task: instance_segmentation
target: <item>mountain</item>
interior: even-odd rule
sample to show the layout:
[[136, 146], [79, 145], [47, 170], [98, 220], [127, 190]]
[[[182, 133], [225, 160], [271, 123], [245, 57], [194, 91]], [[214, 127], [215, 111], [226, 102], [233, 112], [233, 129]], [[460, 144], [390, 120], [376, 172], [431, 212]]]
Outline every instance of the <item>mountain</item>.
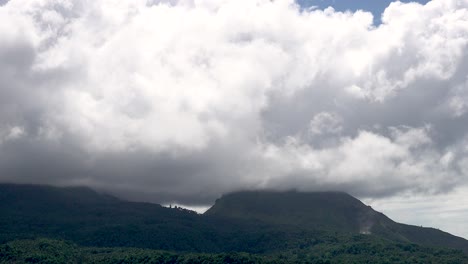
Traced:
[[216, 201], [214, 205], [204, 215], [229, 218], [246, 219], [253, 219], [271, 224], [290, 225], [297, 226], [302, 228], [321, 229], [327, 229], [335, 231], [359, 233], [365, 233], [375, 220], [377, 212], [376, 212], [353, 197], [345, 193], [335, 192], [325, 192], [305, 193], [292, 191], [288, 192], [260, 191], [245, 191], [228, 194], [224, 196]]
[[[0, 243], [16, 239], [39, 237], [49, 237], [70, 240], [83, 245], [96, 246], [124, 246], [179, 250], [207, 251], [217, 247], [198, 230], [204, 230], [207, 224], [203, 223], [197, 213], [179, 208], [170, 209], [157, 204], [129, 202], [83, 187], [75, 187], [61, 188], [49, 186], [31, 185], [0, 184], [0, 238]], [[182, 234], [185, 239], [180, 239]]]
[[464, 239], [436, 229], [402, 224], [395, 222], [383, 214], [374, 210], [349, 194], [341, 192], [300, 192], [292, 191], [286, 192], [264, 191], [245, 191], [228, 194], [223, 196], [204, 214], [222, 218], [253, 220], [276, 225], [294, 226], [301, 229], [324, 230], [353, 233], [372, 234], [394, 241], [415, 243], [427, 246], [448, 247], [460, 249], [468, 253], [468, 241]]
[[[463, 253], [442, 248], [452, 248], [467, 252], [468, 241], [438, 230], [399, 224], [345, 193], [333, 192], [321, 192], [313, 193], [258, 191], [238, 192], [224, 195], [203, 215], [182, 208], [168, 208], [155, 204], [125, 201], [84, 187], [72, 187], [64, 188], [34, 185], [0, 184], [0, 244], [7, 243], [0, 251], [0, 264], [2, 255], [12, 257], [24, 245], [41, 247], [41, 242], [27, 242], [31, 239], [43, 238], [76, 243], [75, 250], [81, 252], [81, 247], [126, 247], [165, 250], [173, 252], [196, 252], [210, 254], [228, 252], [245, 252], [275, 259], [285, 254], [290, 258], [300, 253], [313, 259], [332, 258], [353, 259], [358, 262], [363, 259], [379, 259], [396, 256], [403, 260], [410, 256], [419, 256], [423, 259], [437, 259], [439, 264], [443, 260], [464, 259], [456, 263], [466, 263]], [[6, 250], [12, 247], [20, 248], [13, 252]], [[96, 249], [85, 249], [89, 254]]]

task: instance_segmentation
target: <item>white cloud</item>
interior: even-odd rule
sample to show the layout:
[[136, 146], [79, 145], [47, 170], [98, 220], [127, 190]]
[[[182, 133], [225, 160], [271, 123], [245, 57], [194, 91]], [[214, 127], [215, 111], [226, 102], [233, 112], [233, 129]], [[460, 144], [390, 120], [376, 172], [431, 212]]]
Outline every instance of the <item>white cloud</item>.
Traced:
[[[363, 99], [367, 97], [367, 96], [363, 89], [360, 87], [356, 85], [353, 85], [345, 87], [345, 91], [354, 96], [357, 98], [359, 98]], [[359, 60], [359, 58], [355, 58], [358, 60]]]
[[[333, 147], [318, 149], [312, 147], [297, 138], [289, 138], [283, 145], [268, 145], [262, 152], [266, 160], [264, 164], [270, 164], [267, 178], [262, 183], [263, 187], [270, 187], [286, 189], [291, 188], [297, 188], [302, 190], [315, 189], [326, 189], [333, 190], [346, 189], [359, 195], [368, 195], [373, 196], [397, 190], [417, 190], [428, 192], [437, 192], [439, 187], [452, 185], [461, 175], [454, 172], [449, 172], [445, 168], [452, 154], [435, 152], [430, 146], [430, 139], [425, 128], [407, 128], [403, 130], [392, 128], [392, 137], [386, 137], [367, 131], [362, 131], [354, 138], [343, 137], [340, 143]], [[299, 177], [300, 184], [289, 178]]]
[[176, 146], [189, 149], [206, 148], [211, 138], [225, 138], [241, 122], [255, 122], [264, 108], [268, 106], [268, 93], [275, 91], [287, 95], [312, 86], [322, 78], [331, 78], [328, 90], [339, 84], [348, 85], [348, 91], [360, 96], [382, 101], [396, 90], [406, 88], [421, 79], [446, 79], [453, 75], [468, 40], [466, 28], [462, 22], [467, 16], [462, 2], [453, 1], [449, 4], [435, 1], [427, 5], [394, 3], [386, 10], [382, 26], [373, 29], [371, 13], [339, 13], [332, 10], [300, 12], [292, 1], [212, 1], [182, 2], [172, 5], [161, 3], [150, 5], [145, 1], [68, 1], [52, 2], [46, 1], [28, 2], [12, 1], [2, 8], [2, 16], [5, 20], [13, 18], [22, 21], [23, 30], [16, 32], [7, 31], [6, 41], [21, 38], [28, 39], [36, 57], [28, 67], [33, 76], [46, 72], [61, 72], [72, 74], [72, 78], [61, 83], [45, 80], [44, 87], [54, 87], [54, 98], [60, 106], [57, 113], [47, 113], [47, 118], [57, 126], [65, 127], [98, 149], [125, 149], [134, 146], [147, 146], [154, 150], [164, 151]]
[[4, 142], [17, 140], [24, 136], [26, 136], [25, 133], [24, 128], [17, 126], [10, 126], [3, 129], [0, 129], [0, 145]]
[[450, 113], [455, 117], [460, 117], [464, 115], [468, 110], [468, 80], [461, 84], [457, 85], [453, 88], [451, 90], [451, 95], [447, 101], [447, 105]]
[[[15, 124], [16, 130], [2, 133], [16, 139], [0, 145], [0, 176], [9, 181], [70, 184], [83, 183], [105, 188], [157, 196], [165, 201], [178, 201], [182, 204], [206, 203], [222, 192], [236, 189], [262, 187], [316, 189], [340, 189], [364, 196], [394, 195], [403, 192], [448, 192], [456, 185], [465, 185], [466, 135], [468, 131], [466, 97], [468, 69], [468, 2], [453, 0], [434, 0], [425, 5], [395, 2], [388, 7], [379, 26], [372, 25], [372, 14], [363, 11], [342, 13], [332, 10], [302, 10], [291, 0], [196, 0], [165, 1], [125, 0], [80, 1], [76, 0], [12, 0], [0, 8], [0, 128]], [[31, 162], [15, 166], [26, 159]]]
[[17, 126], [10, 128], [8, 134], [6, 135], [6, 139], [8, 140], [12, 140], [17, 139], [23, 136], [24, 136], [25, 133], [23, 128]]
[[323, 112], [316, 114], [311, 121], [309, 126], [309, 130], [312, 135], [331, 134], [335, 134], [340, 133], [343, 128], [342, 128], [341, 124], [342, 122], [341, 117], [333, 113]]

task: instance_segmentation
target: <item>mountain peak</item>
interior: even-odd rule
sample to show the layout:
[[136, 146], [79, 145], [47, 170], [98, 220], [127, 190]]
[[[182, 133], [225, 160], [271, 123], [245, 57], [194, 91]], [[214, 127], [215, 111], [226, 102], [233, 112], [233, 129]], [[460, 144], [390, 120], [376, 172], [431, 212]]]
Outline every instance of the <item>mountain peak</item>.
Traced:
[[425, 228], [397, 223], [381, 213], [374, 210], [356, 198], [344, 192], [308, 192], [288, 191], [284, 192], [272, 191], [242, 191], [224, 195], [204, 214], [211, 217], [224, 218], [231, 218], [258, 221], [269, 224], [295, 227], [300, 229], [325, 230], [361, 234], [373, 234], [394, 241], [412, 242], [424, 245], [437, 246], [448, 246], [468, 251], [468, 241], [433, 228]]
[[251, 219], [269, 223], [287, 225], [294, 225], [309, 228], [324, 228], [352, 232], [369, 232], [370, 218], [377, 213], [357, 199], [347, 193], [341, 192], [308, 192], [288, 191], [284, 192], [274, 191], [242, 191], [224, 195], [216, 201], [215, 205], [208, 210], [205, 214], [210, 216], [236, 218]]
[[[468, 241], [433, 228], [424, 228], [397, 223], [348, 194], [342, 192], [246, 191], [231, 193], [222, 196], [204, 215], [182, 210], [176, 210], [149, 203], [128, 202], [82, 187], [63, 188], [47, 186], [0, 184], [0, 243], [11, 239], [35, 236], [57, 237], [76, 241], [80, 243], [102, 246], [140, 246], [164, 249], [173, 249], [218, 250], [224, 247], [220, 242], [227, 237], [234, 239], [224, 249], [248, 249], [242, 242], [245, 237], [257, 243], [262, 234], [276, 234], [272, 240], [262, 240], [267, 244], [257, 245], [257, 249], [268, 250], [280, 236], [286, 239], [289, 234], [296, 234], [300, 238], [306, 234], [340, 236], [352, 236], [359, 234], [373, 234], [365, 238], [406, 243], [415, 243], [426, 246], [449, 247], [468, 251]], [[188, 241], [179, 238], [188, 237]], [[242, 239], [237, 235], [242, 233]]]

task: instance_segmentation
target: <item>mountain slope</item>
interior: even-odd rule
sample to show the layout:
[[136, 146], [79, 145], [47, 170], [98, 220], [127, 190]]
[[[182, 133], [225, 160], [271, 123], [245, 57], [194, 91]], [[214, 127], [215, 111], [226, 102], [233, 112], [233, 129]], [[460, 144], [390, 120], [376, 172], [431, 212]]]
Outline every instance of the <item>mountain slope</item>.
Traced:
[[282, 252], [286, 250], [305, 249], [322, 245], [328, 248], [358, 243], [369, 245], [379, 245], [389, 248], [414, 248], [410, 243], [432, 246], [449, 247], [466, 251], [468, 241], [437, 230], [398, 224], [349, 195], [344, 193], [255, 192], [241, 192], [226, 195], [216, 201], [216, 204], [203, 215], [188, 210], [177, 208], [166, 208], [156, 204], [128, 202], [83, 187], [65, 188], [31, 185], [0, 184], [0, 243], [14, 240], [41, 237], [70, 240], [80, 245], [103, 247], [132, 247], [195, 252], [244, 252], [255, 253]]
[[353, 197], [345, 193], [335, 192], [320, 192], [312, 193], [290, 192], [245, 191], [233, 193], [224, 196], [216, 201], [215, 205], [208, 210], [205, 215], [229, 218], [255, 219], [273, 224], [292, 225], [309, 228], [326, 229], [330, 229], [334, 231], [341, 231], [358, 233], [368, 227], [366, 222], [372, 215], [372, 210]]
[[372, 234], [394, 241], [409, 242], [429, 246], [442, 246], [456, 248], [468, 252], [468, 241], [464, 239], [436, 229], [419, 227], [397, 223], [381, 213], [374, 210], [349, 194], [338, 192], [323, 192], [305, 193], [292, 191], [288, 192], [260, 191], [245, 191], [225, 195], [216, 201], [215, 205], [208, 210], [205, 214], [209, 216], [223, 218], [234, 218], [252, 220], [278, 225], [285, 225], [294, 226], [298, 228], [315, 229], [353, 233]]
[[216, 249], [216, 245], [206, 239], [200, 230], [206, 230], [205, 225], [197, 213], [187, 210], [166, 208], [156, 204], [128, 202], [82, 187], [62, 188], [48, 186], [28, 185], [0, 184], [0, 238], [0, 242], [16, 239], [35, 237], [48, 237], [71, 240], [83, 245], [98, 246], [129, 246], [177, 250], [187, 250], [202, 251]]

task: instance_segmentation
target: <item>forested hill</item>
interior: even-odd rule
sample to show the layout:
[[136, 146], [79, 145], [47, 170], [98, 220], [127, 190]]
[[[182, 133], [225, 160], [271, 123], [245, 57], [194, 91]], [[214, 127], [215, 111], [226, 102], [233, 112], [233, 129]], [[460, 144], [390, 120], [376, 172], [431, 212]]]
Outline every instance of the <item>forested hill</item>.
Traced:
[[264, 191], [244, 191], [223, 195], [205, 214], [222, 218], [252, 220], [256, 220], [266, 223], [285, 226], [292, 226], [303, 229], [326, 230], [352, 233], [373, 234], [394, 241], [410, 242], [430, 246], [443, 246], [461, 249], [468, 253], [468, 241], [464, 239], [433, 228], [427, 228], [397, 223], [381, 213], [374, 210], [349, 194], [341, 192], [298, 192], [294, 191], [286, 192]]
[[203, 215], [180, 208], [168, 208], [155, 204], [124, 201], [83, 187], [61, 188], [48, 186], [0, 184], [0, 242], [17, 247], [24, 245], [39, 245], [33, 242], [12, 242], [27, 239], [44, 238], [71, 241], [79, 246], [94, 247], [127, 247], [166, 250], [174, 252], [194, 252], [214, 254], [229, 252], [245, 252], [262, 256], [295, 252], [317, 256], [321, 254], [352, 259], [348, 254], [359, 254], [357, 259], [373, 257], [377, 259], [392, 255], [404, 257], [408, 254], [438, 259], [443, 255], [465, 260], [466, 255], [457, 251], [445, 251], [440, 248], [468, 250], [468, 241], [435, 229], [415, 227], [396, 223], [384, 215], [374, 210], [348, 194], [331, 192], [315, 193], [258, 191], [254, 192], [239, 192], [225, 195], [216, 201], [215, 205]]
[[229, 218], [244, 219], [254, 219], [272, 224], [289, 225], [305, 228], [320, 229], [329, 229], [335, 231], [362, 233], [366, 232], [378, 219], [386, 217], [365, 205], [357, 199], [345, 193], [337, 192], [319, 192], [307, 193], [291, 191], [287, 192], [261, 191], [245, 191], [225, 195], [216, 201], [214, 205], [204, 214], [207, 215]]

